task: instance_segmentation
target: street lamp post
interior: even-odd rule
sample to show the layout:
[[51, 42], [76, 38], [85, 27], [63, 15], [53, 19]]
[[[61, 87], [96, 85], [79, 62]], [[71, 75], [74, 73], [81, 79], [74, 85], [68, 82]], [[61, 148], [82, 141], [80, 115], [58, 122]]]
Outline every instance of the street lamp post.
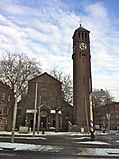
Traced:
[[37, 104], [37, 100], [38, 86], [38, 82], [36, 82], [35, 89], [35, 101], [34, 112], [34, 116], [33, 129], [33, 137], [35, 137], [35, 133], [36, 119], [36, 113], [37, 109], [36, 111]]
[[39, 98], [39, 102], [38, 113], [38, 117], [37, 130], [37, 134], [39, 134], [40, 124], [40, 109], [42, 105], [41, 104], [41, 95]]

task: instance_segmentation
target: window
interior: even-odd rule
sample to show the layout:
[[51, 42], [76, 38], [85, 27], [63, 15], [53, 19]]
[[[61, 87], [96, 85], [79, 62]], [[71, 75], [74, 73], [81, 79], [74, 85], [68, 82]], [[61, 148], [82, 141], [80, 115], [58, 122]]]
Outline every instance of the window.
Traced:
[[82, 39], [84, 39], [84, 33], [82, 33]]
[[[83, 32], [80, 34], [82, 35], [82, 39], [87, 39], [87, 33]], [[80, 38], [80, 37], [79, 36], [79, 38]]]
[[2, 116], [3, 112], [3, 107], [4, 106], [0, 105], [0, 113]]
[[79, 37], [80, 39], [80, 31], [78, 35]]
[[85, 57], [83, 55], [83, 64], [85, 61]]
[[40, 89], [41, 100], [44, 101], [48, 101], [46, 100], [50, 99], [51, 95], [52, 97], [52, 93], [48, 88], [44, 88], [44, 87]]
[[85, 39], [87, 39], [87, 33], [85, 33]]

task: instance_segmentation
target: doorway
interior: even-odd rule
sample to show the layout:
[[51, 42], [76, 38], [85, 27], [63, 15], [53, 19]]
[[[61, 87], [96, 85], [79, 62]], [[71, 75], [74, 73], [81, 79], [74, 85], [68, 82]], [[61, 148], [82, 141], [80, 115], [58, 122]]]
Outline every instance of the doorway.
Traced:
[[40, 127], [42, 128], [46, 128], [47, 126], [47, 117], [41, 117], [41, 123]]

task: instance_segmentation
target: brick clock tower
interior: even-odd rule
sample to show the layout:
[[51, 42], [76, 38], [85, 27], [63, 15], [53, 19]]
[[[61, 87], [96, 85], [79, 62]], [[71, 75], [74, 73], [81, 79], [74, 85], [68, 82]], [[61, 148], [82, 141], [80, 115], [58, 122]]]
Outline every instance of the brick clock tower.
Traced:
[[73, 53], [72, 57], [73, 61], [73, 96], [74, 114], [74, 124], [78, 126], [76, 126], [77, 131], [84, 132], [89, 132], [90, 130], [90, 96], [92, 89], [91, 70], [91, 64], [90, 45], [90, 39], [89, 35], [90, 31], [87, 30], [82, 27], [80, 23], [80, 27], [79, 28], [75, 30], [73, 37]]

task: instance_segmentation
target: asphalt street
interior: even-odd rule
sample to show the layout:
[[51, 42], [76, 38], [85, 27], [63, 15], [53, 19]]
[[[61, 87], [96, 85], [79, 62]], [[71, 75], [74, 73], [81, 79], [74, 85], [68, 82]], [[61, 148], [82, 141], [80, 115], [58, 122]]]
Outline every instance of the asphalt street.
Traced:
[[[83, 155], [83, 153], [81, 152], [90, 151], [88, 150], [92, 151], [96, 149], [105, 148], [119, 148], [119, 142], [115, 142], [118, 140], [119, 140], [119, 134], [111, 133], [113, 134], [96, 134], [96, 136], [95, 140], [109, 143], [109, 145], [91, 144], [81, 144], [81, 142], [90, 141], [90, 136], [84, 136], [74, 135], [74, 136], [66, 134], [64, 135], [40, 135], [34, 138], [30, 136], [25, 137], [23, 136], [16, 136], [15, 139], [15, 143], [24, 143], [31, 144], [40, 145], [43, 147], [42, 148], [39, 152], [39, 150], [32, 151], [22, 150], [17, 151], [17, 150], [14, 151], [10, 149], [6, 149], [0, 150], [0, 159], [85, 159], [92, 159], [101, 158], [99, 159], [108, 158], [106, 159], [111, 158], [109, 159], [119, 158], [119, 154], [111, 154], [107, 156], [99, 155], [91, 155], [87, 153], [87, 155]], [[0, 142], [10, 142], [10, 136], [8, 135], [0, 135]], [[49, 149], [49, 147], [52, 147], [52, 149]]]

